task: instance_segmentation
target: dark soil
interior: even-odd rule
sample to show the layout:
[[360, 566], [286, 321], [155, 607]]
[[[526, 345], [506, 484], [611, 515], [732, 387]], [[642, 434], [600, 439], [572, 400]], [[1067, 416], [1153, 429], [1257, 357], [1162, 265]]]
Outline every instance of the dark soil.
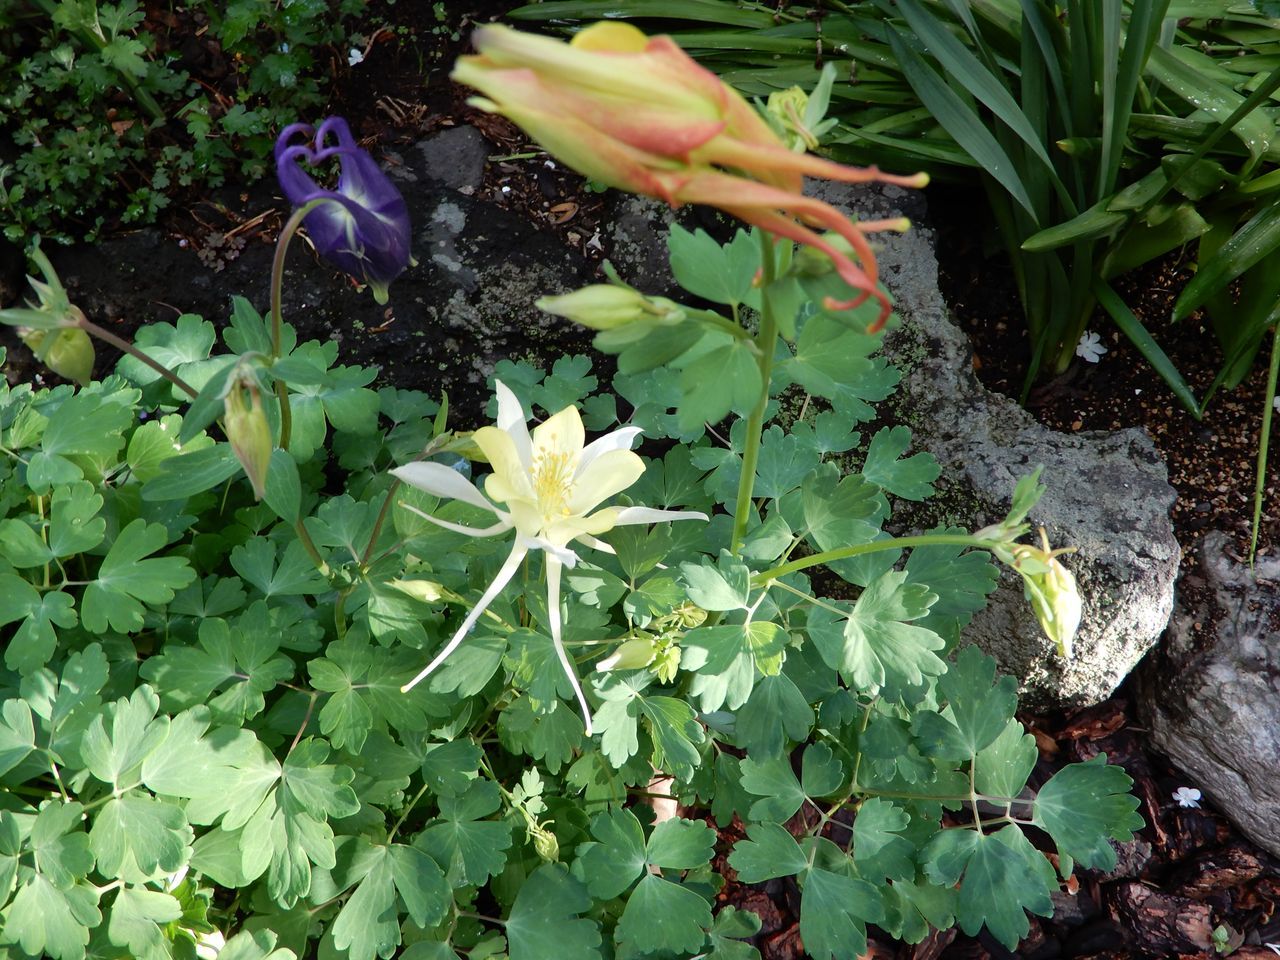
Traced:
[[[1247, 943], [1234, 957], [1273, 957], [1264, 944], [1280, 941], [1280, 873], [1274, 860], [1247, 843], [1213, 810], [1178, 808], [1172, 791], [1190, 784], [1148, 747], [1124, 689], [1110, 701], [1077, 713], [1024, 718], [1040, 745], [1041, 759], [1032, 781], [1041, 782], [1063, 765], [1105, 752], [1132, 774], [1147, 828], [1120, 852], [1120, 865], [1108, 876], [1082, 869], [1050, 919], [1033, 918], [1031, 935], [1012, 954], [984, 935], [973, 939], [952, 929], [915, 946], [898, 945], [871, 930], [871, 956], [882, 958], [1094, 958], [1212, 956], [1204, 947], [1213, 928], [1222, 923]], [[443, 25], [427, 3], [375, 3], [372, 17], [386, 28], [374, 34], [363, 63], [349, 70], [339, 57], [330, 111], [346, 116], [361, 139], [390, 164], [409, 154], [409, 146], [432, 132], [468, 122], [483, 131], [492, 148], [482, 189], [466, 213], [489, 217], [505, 245], [494, 255], [518, 260], [522, 246], [538, 242], [563, 243], [581, 258], [584, 281], [607, 250], [601, 197], [559, 166], [526, 156], [531, 147], [510, 125], [473, 110], [446, 75], [472, 24], [496, 17], [509, 2], [448, 3]], [[1064, 377], [1035, 391], [1030, 407], [1045, 424], [1067, 431], [1140, 427], [1148, 431], [1166, 458], [1178, 497], [1173, 521], [1187, 557], [1208, 528], [1229, 530], [1242, 557], [1247, 550], [1253, 471], [1265, 373], [1261, 368], [1234, 394], [1220, 396], [1203, 423], [1195, 421], [1104, 318], [1095, 325], [1109, 351], [1098, 365], [1076, 363]], [[106, 304], [95, 318], [126, 335], [139, 324], [177, 315], [165, 305], [182, 297], [221, 317], [227, 291], [241, 291], [263, 303], [264, 270], [285, 207], [268, 181], [178, 203], [148, 241], [155, 259], [137, 266], [139, 280], [131, 301]], [[931, 224], [938, 232], [944, 294], [975, 344], [975, 366], [988, 387], [1016, 396], [1028, 350], [1009, 271], [982, 250], [971, 196], [931, 191]], [[342, 362], [380, 365], [383, 382], [436, 391], [444, 374], [431, 348], [411, 338], [405, 322], [352, 294], [338, 314], [290, 312], [302, 338], [342, 338]], [[1123, 280], [1122, 293], [1199, 392], [1215, 371], [1215, 343], [1194, 319], [1172, 328], [1163, 319], [1188, 269], [1173, 257]], [[798, 896], [785, 881], [745, 888], [724, 863], [721, 901], [758, 912], [765, 924], [757, 943], [764, 960], [804, 957], [797, 926]], [[1274, 551], [1280, 543], [1280, 504], [1273, 467], [1260, 549]], [[309, 303], [309, 291], [336, 282], [332, 271], [315, 261], [301, 268], [301, 286], [289, 288], [297, 303]], [[10, 347], [9, 379], [42, 377], [6, 329], [0, 341]], [[94, 278], [75, 275], [73, 253], [61, 261], [68, 286], [94, 287]], [[0, 285], [0, 301], [9, 301], [21, 286], [11, 270]], [[463, 392], [454, 409], [479, 409], [479, 395]], [[721, 838], [722, 852], [738, 837], [731, 828]], [[518, 342], [499, 345], [518, 354]]]

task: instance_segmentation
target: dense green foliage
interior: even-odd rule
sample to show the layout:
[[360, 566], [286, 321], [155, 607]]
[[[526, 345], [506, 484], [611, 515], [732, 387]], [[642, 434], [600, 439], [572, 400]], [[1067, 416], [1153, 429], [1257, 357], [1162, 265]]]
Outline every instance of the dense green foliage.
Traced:
[[[342, 44], [344, 63], [353, 18], [365, 10], [368, 0], [233, 0], [227, 4], [199, 0], [172, 14], [170, 23], [148, 22], [138, 0], [102, 3], [91, 0], [0, 0], [0, 141], [11, 149], [0, 154], [0, 222], [9, 241], [20, 242], [32, 232], [68, 239], [93, 238], [106, 222], [147, 223], [167, 204], [174, 188], [219, 186], [228, 176], [255, 179], [263, 173], [276, 132], [300, 114], [323, 104], [332, 69], [323, 48]], [[226, 76], [212, 84], [194, 76], [184, 57], [223, 59]]]
[[[626, 420], [669, 446], [625, 495], [650, 506], [702, 510], [712, 521], [612, 529], [564, 578], [564, 641], [587, 684], [596, 732], [588, 739], [553, 651], [537, 553], [438, 673], [406, 694], [399, 689], [446, 638], [510, 550], [508, 537], [462, 537], [401, 506], [481, 527], [485, 512], [394, 484], [386, 469], [426, 456], [476, 456], [466, 436], [453, 436], [434, 397], [374, 384], [375, 370], [339, 365], [335, 343], [299, 342], [287, 326], [274, 355], [270, 325], [239, 298], [223, 331], [193, 315], [143, 329], [138, 344], [200, 393], [193, 403], [132, 356], [89, 387], [0, 391], [0, 828], [0, 946], [15, 956], [188, 958], [215, 930], [230, 937], [221, 960], [290, 956], [452, 958], [754, 957], [755, 915], [716, 907], [715, 825], [746, 824], [728, 859], [742, 883], [795, 878], [804, 946], [817, 960], [852, 960], [865, 950], [868, 923], [913, 943], [936, 927], [984, 928], [1012, 949], [1075, 863], [1107, 870], [1116, 860], [1111, 844], [1142, 825], [1123, 770], [1098, 761], [1066, 766], [1035, 792], [1027, 784], [1038, 750], [1014, 717], [1017, 685], [974, 646], [954, 652], [962, 629], [995, 585], [996, 569], [978, 541], [953, 528], [907, 553], [883, 531], [894, 499], [927, 499], [939, 469], [900, 426], [861, 432], [898, 380], [865, 330], [874, 306], [851, 318], [811, 306], [847, 289], [833, 277], [782, 271], [761, 288], [760, 239], [743, 234], [727, 246], [676, 229], [670, 241], [675, 276], [732, 314], [711, 324], [706, 310], [668, 313], [638, 336], [601, 337], [622, 370], [605, 389], [586, 357], [562, 357], [550, 371], [504, 362], [495, 373], [539, 419], [576, 403], [592, 433]], [[273, 453], [261, 503], [216, 424], [221, 386], [238, 363], [258, 370], [270, 420], [280, 415], [271, 386], [289, 391], [293, 440]], [[744, 543], [729, 552], [750, 412], [763, 388], [772, 395], [751, 484]], [[1020, 533], [1040, 490], [1033, 476], [1017, 486], [1008, 520], [989, 534], [992, 552]], [[749, 317], [783, 308], [775, 365], [757, 365]], [[673, 795], [705, 818], [654, 818], [650, 794]], [[717, 390], [725, 367], [743, 370], [742, 391]], [[805, 570], [828, 557], [822, 597]], [[1057, 870], [1032, 840], [1056, 849]], [[706, 429], [730, 415], [727, 434]]]

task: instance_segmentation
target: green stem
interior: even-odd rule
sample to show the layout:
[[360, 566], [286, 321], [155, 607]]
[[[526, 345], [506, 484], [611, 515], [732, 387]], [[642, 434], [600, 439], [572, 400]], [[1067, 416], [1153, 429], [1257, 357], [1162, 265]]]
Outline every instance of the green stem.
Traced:
[[327, 578], [331, 572], [329, 567], [310, 536], [301, 518], [294, 520], [294, 530], [307, 553], [315, 564], [321, 575]]
[[81, 318], [77, 325], [87, 333], [110, 344], [125, 353], [132, 356], [152, 369], [165, 379], [194, 399], [198, 393], [193, 387], [171, 370], [141, 351], [133, 344], [110, 331], [85, 318]]
[[369, 564], [381, 531], [389, 514], [395, 495], [403, 482], [396, 478], [387, 490], [384, 501], [377, 517], [367, 545], [360, 559], [361, 568], [366, 568]]
[[[271, 304], [270, 311], [272, 348], [271, 356], [274, 361], [282, 355], [282, 295], [284, 268], [289, 244], [307, 215], [328, 200], [321, 198], [313, 200], [294, 210], [279, 234], [271, 270], [270, 287]], [[280, 406], [280, 449], [288, 450], [291, 434], [291, 411], [288, 398], [288, 387], [284, 381], [276, 379], [275, 390]]]
[[1273, 326], [1271, 330], [1272, 336], [1272, 347], [1259, 441], [1255, 482], [1254, 507], [1249, 558], [1250, 568], [1254, 566], [1265, 492], [1265, 483], [1270, 433], [1280, 365], [1280, 328]]
[[797, 559], [754, 575], [752, 579], [752, 587], [756, 588], [794, 572], [818, 565], [880, 551], [939, 545], [964, 546], [990, 550], [999, 545], [998, 542], [965, 534], [926, 534], [915, 536], [892, 538], [826, 551]]
[[733, 530], [730, 551], [735, 554], [739, 552], [746, 534], [765, 417], [770, 394], [770, 384], [778, 330], [776, 318], [769, 297], [769, 289], [775, 278], [775, 257], [772, 234], [762, 230], [759, 234], [762, 262], [761, 305], [761, 324], [755, 340], [759, 354], [757, 359], [761, 381], [761, 393], [748, 418], [741, 473], [735, 506]]

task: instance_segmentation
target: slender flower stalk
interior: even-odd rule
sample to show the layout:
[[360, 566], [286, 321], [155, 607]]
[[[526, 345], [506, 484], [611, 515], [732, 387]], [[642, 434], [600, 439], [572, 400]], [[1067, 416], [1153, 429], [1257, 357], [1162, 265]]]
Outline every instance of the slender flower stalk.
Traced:
[[638, 480], [645, 470], [643, 461], [630, 448], [640, 429], [624, 427], [586, 444], [583, 425], [575, 407], [567, 407], [530, 431], [518, 398], [503, 384], [497, 381], [498, 424], [478, 429], [473, 438], [493, 468], [484, 483], [484, 493], [450, 467], [434, 462], [414, 462], [391, 471], [399, 480], [437, 496], [459, 500], [493, 513], [497, 522], [486, 528], [475, 528], [434, 517], [406, 504], [401, 505], [443, 528], [477, 538], [516, 530], [514, 546], [497, 574], [448, 643], [421, 672], [401, 688], [407, 691], [432, 674], [454, 651], [513, 577], [530, 551], [540, 550], [544, 553], [549, 628], [557, 656], [574, 692], [588, 736], [592, 735], [591, 710], [563, 644], [560, 605], [561, 568], [575, 566], [579, 557], [569, 545], [575, 541], [610, 554], [614, 550], [597, 537], [616, 526], [691, 519], [707, 520], [705, 513], [636, 507], [596, 507]]

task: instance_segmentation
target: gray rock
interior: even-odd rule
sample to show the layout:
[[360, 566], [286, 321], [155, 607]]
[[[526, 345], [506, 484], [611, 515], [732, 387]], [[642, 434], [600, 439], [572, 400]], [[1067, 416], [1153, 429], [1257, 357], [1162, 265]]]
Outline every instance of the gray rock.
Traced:
[[472, 127], [464, 125], [445, 130], [417, 144], [418, 161], [414, 169], [418, 174], [437, 181], [452, 189], [468, 194], [474, 193], [481, 187], [490, 146], [482, 135]]
[[[1168, 514], [1176, 496], [1150, 437], [1135, 429], [1065, 434], [1042, 426], [1012, 400], [986, 390], [974, 375], [969, 341], [951, 321], [938, 287], [932, 232], [920, 225], [904, 235], [878, 235], [880, 275], [893, 295], [903, 324], [886, 337], [885, 354], [904, 376], [890, 403], [897, 421], [912, 428], [914, 449], [932, 452], [942, 467], [938, 496], [920, 505], [901, 504], [895, 518], [923, 531], [943, 522], [975, 529], [1003, 518], [1016, 480], [1042, 463], [1047, 491], [1029, 520], [1046, 529], [1053, 547], [1074, 546], [1079, 551], [1066, 560], [1084, 597], [1084, 617], [1071, 660], [1060, 658], [1034, 618], [1018, 576], [1005, 568], [996, 591], [963, 636], [997, 658], [1002, 668], [1021, 679], [1024, 703], [1033, 706], [1083, 706], [1104, 700], [1157, 641], [1169, 619], [1181, 553]], [[868, 220], [914, 212], [901, 206], [909, 191], [815, 183], [813, 193]]]
[[1138, 701], [1154, 741], [1246, 836], [1272, 853], [1280, 856], [1280, 589], [1280, 558], [1259, 558], [1254, 571], [1230, 555], [1228, 535], [1215, 531], [1206, 536], [1202, 547], [1200, 573], [1183, 584], [1164, 648], [1139, 674]]

